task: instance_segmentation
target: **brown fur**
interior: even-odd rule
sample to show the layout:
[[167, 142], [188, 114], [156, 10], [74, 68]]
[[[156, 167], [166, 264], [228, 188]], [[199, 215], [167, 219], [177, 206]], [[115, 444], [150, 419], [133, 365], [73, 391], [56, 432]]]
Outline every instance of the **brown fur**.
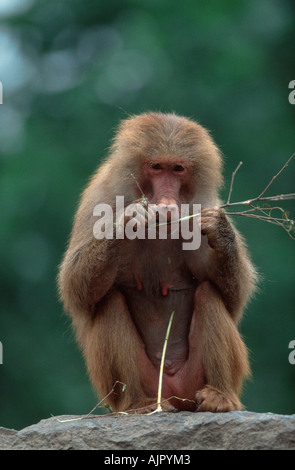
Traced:
[[[168, 343], [167, 358], [163, 380], [163, 398], [175, 395], [194, 401], [170, 400], [175, 408], [205, 411], [228, 411], [241, 408], [239, 396], [243, 379], [249, 375], [247, 352], [236, 325], [254, 288], [256, 276], [241, 237], [223, 212], [215, 209], [220, 205], [218, 193], [222, 183], [222, 160], [218, 149], [207, 131], [195, 122], [173, 114], [147, 113], [123, 121], [119, 127], [108, 157], [95, 174], [84, 192], [77, 212], [69, 245], [60, 268], [59, 283], [60, 294], [66, 310], [72, 317], [78, 340], [83, 350], [88, 370], [93, 384], [101, 398], [108, 394], [117, 380], [128, 385], [123, 393], [118, 386], [107, 400], [115, 410], [124, 410], [156, 402], [156, 390], [159, 372], [159, 358], [171, 310], [176, 310]], [[138, 185], [155, 204], [164, 198], [171, 198], [179, 204], [183, 202], [202, 204], [202, 243], [197, 251], [182, 251], [180, 243], [163, 240], [97, 240], [93, 235], [93, 207], [99, 203], [107, 203], [114, 207], [116, 195], [125, 195], [125, 206], [140, 199], [142, 195]], [[152, 161], [168, 167], [162, 180], [145, 169]], [[174, 174], [169, 167], [178, 163], [186, 166], [185, 176]], [[159, 293], [165, 281], [172, 286], [166, 295]], [[181, 180], [179, 192], [174, 189], [179, 185]], [[165, 180], [173, 182], [166, 185]]]

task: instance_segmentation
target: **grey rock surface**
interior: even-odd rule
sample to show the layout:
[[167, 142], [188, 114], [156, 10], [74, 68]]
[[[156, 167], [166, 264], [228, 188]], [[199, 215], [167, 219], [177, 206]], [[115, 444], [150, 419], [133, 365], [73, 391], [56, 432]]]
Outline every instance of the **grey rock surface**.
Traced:
[[[35, 424], [18, 431], [4, 428], [0, 428], [0, 450], [7, 450], [148, 450], [164, 450], [168, 451], [183, 450], [273, 450], [295, 450], [295, 415], [278, 415], [270, 413], [257, 413], [245, 411], [215, 414], [209, 413], [160, 413], [149, 416], [145, 415], [113, 416], [99, 416], [88, 418], [69, 420], [77, 417], [67, 416], [45, 419]], [[67, 421], [60, 423], [57, 419]]]

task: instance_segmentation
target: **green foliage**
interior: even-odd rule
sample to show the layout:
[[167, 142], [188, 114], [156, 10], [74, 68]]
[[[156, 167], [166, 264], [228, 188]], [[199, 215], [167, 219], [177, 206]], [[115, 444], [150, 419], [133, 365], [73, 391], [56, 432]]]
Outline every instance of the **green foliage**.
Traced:
[[[0, 263], [1, 293], [0, 339], [3, 345], [3, 363], [0, 367], [0, 425], [19, 428], [54, 414], [83, 414], [92, 409], [97, 400], [87, 379], [82, 358], [75, 344], [68, 319], [63, 315], [56, 291], [56, 275], [68, 238], [75, 209], [81, 192], [93, 171], [105, 155], [117, 123], [128, 114], [150, 110], [175, 111], [195, 119], [209, 129], [225, 155], [225, 200], [229, 189], [231, 174], [241, 159], [244, 163], [235, 181], [232, 202], [256, 196], [294, 151], [294, 107], [288, 101], [288, 83], [294, 78], [294, 6], [291, 0], [254, 2], [226, 0], [204, 2], [167, 0], [52, 0], [45, 2], [18, 0], [0, 7], [0, 80], [3, 84], [4, 104], [0, 105], [0, 200], [1, 230]], [[246, 238], [255, 263], [262, 275], [260, 291], [249, 307], [241, 328], [251, 354], [253, 380], [246, 385], [243, 400], [249, 410], [283, 413], [295, 413], [295, 366], [288, 363], [288, 343], [295, 338], [294, 293], [294, 243], [282, 229], [258, 221], [238, 219], [236, 223]], [[272, 194], [294, 192], [294, 161], [272, 187]], [[288, 200], [283, 206], [294, 217], [294, 204]]]

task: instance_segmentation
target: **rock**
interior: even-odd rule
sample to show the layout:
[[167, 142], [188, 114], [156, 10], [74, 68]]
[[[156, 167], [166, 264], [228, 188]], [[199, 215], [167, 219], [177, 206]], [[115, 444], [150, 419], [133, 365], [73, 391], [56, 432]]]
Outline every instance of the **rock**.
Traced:
[[[90, 418], [76, 419], [72, 416], [64, 416], [42, 420], [38, 423], [18, 431], [4, 428], [0, 428], [0, 450], [103, 450], [107, 451], [126, 450], [159, 450], [163, 451], [188, 450], [272, 450], [295, 450], [295, 415], [286, 416], [269, 413], [257, 413], [245, 411], [235, 411], [235, 412], [215, 414], [182, 412], [178, 413], [161, 413], [152, 415], [106, 416], [94, 416]], [[57, 419], [67, 421], [60, 423]]]

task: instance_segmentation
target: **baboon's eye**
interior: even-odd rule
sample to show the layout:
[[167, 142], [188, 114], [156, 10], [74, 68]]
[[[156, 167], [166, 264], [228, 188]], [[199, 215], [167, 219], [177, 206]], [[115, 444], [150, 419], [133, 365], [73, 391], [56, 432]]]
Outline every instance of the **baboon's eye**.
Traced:
[[173, 169], [174, 172], [182, 172], [186, 169], [185, 168], [183, 165], [179, 164], [178, 164], [174, 166]]
[[159, 163], [151, 163], [150, 166], [152, 169], [157, 170], [161, 170], [162, 168], [161, 164]]

